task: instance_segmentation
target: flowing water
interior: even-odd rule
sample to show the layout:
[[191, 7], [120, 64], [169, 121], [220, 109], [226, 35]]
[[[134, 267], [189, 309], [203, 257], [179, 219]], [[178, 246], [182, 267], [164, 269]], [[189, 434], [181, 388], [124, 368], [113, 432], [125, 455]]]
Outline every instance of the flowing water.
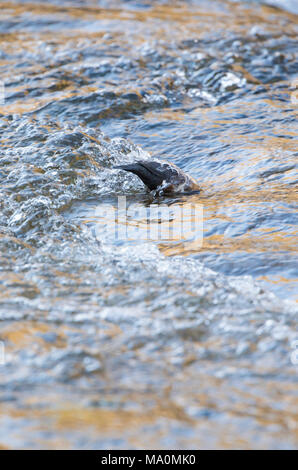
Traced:
[[[4, 448], [297, 448], [297, 442], [297, 255], [297, 2], [289, 0], [265, 2], [150, 0], [54, 0], [45, 2], [1, 1], [0, 30], [0, 326], [0, 445]], [[172, 161], [197, 179], [203, 188], [199, 194], [153, 199], [137, 177], [111, 168], [117, 164], [152, 156]], [[156, 222], [163, 227], [169, 211], [173, 216], [190, 204], [203, 209], [203, 245], [198, 237], [168, 240], [145, 239], [147, 207], [157, 208], [162, 205]], [[125, 224], [140, 227], [138, 240], [113, 239], [112, 230], [119, 196], [125, 197], [132, 214]], [[185, 222], [190, 229], [192, 217]]]

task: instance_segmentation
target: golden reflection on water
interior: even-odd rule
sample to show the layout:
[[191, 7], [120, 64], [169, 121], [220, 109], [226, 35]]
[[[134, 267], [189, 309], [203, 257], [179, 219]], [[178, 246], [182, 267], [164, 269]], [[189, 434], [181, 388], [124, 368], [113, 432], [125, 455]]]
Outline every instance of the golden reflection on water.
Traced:
[[[34, 432], [54, 430], [54, 434], [61, 431], [65, 437], [44, 441], [38, 438], [41, 447], [56, 448], [71, 448], [74, 440], [68, 441], [67, 432], [80, 431], [96, 438], [104, 436], [116, 438], [126, 434], [132, 445], [141, 448], [158, 448], [162, 438], [168, 434], [170, 426], [178, 422], [194, 426], [192, 437], [181, 437], [180, 442], [188, 447], [249, 448], [253, 446], [250, 428], [246, 436], [245, 422], [250, 418], [256, 420], [260, 427], [272, 428], [277, 442], [288, 435], [293, 445], [298, 445], [296, 404], [294, 396], [294, 384], [275, 380], [262, 381], [258, 388], [253, 381], [243, 390], [232, 386], [227, 381], [191, 369], [192, 360], [190, 356], [181, 371], [171, 379], [164, 373], [166, 383], [172, 382], [167, 391], [161, 385], [159, 394], [144, 390], [124, 394], [120, 405], [134, 403], [136, 409], [82, 407], [84, 406], [60, 402], [53, 389], [53, 406], [43, 407], [43, 396], [31, 396], [27, 401], [27, 407], [16, 407], [10, 403], [0, 404], [0, 415], [19, 419], [25, 419]], [[248, 8], [242, 4], [222, 2], [222, 11], [199, 6], [195, 13], [185, 4], [174, 1], [165, 5], [155, 5], [144, 12], [117, 10], [117, 2], [112, 3], [113, 8], [103, 9], [97, 6], [73, 7], [33, 3], [15, 4], [11, 2], [1, 2], [1, 20], [26, 14], [41, 16], [55, 15], [59, 20], [70, 17], [94, 21], [121, 22], [138, 26], [130, 32], [136, 47], [145, 42], [154, 29], [154, 39], [163, 39], [170, 35], [183, 40], [187, 29], [187, 37], [199, 38], [210, 32], [227, 30], [239, 34], [258, 24], [266, 23], [266, 32], [273, 33], [281, 27], [277, 20], [278, 10], [268, 7]], [[244, 213], [254, 207], [259, 210], [266, 203], [293, 203], [298, 201], [297, 189], [277, 183], [251, 182], [244, 187], [224, 180], [225, 176], [211, 176], [203, 185], [203, 193], [183, 198], [173, 203], [181, 207], [190, 203], [203, 205], [206, 223], [218, 217], [222, 221], [237, 222], [237, 215], [225, 214], [225, 209], [233, 206]], [[223, 233], [205, 236], [201, 247], [196, 240], [187, 241], [157, 242], [160, 249], [166, 256], [179, 255], [186, 256], [193, 253], [208, 251], [220, 253], [283, 251], [291, 254], [297, 252], [297, 234], [282, 231], [273, 226], [260, 231], [248, 232], [241, 236], [231, 237]], [[297, 144], [293, 139], [265, 135], [260, 143], [260, 133], [236, 133], [232, 127], [233, 122], [228, 115], [233, 113], [234, 109], [219, 105], [216, 109], [224, 118], [214, 120], [207, 109], [201, 107], [193, 110], [189, 115], [194, 118], [199, 115], [203, 125], [219, 126], [229, 121], [230, 126], [222, 140], [222, 144], [242, 141], [249, 151], [249, 161], [244, 158], [234, 171], [235, 179], [250, 164], [261, 171], [258, 165], [267, 153], [274, 163], [274, 150], [294, 151]], [[56, 326], [45, 323], [38, 321], [15, 322], [2, 327], [1, 338], [5, 341], [8, 353], [17, 354], [21, 349], [30, 347], [42, 353], [54, 348], [66, 348], [69, 326], [59, 325], [59, 334], [54, 342], [46, 342], [41, 335], [56, 330]], [[20, 114], [34, 110], [53, 101], [78, 95], [83, 96], [98, 90], [88, 84], [78, 89], [72, 76], [56, 84], [56, 90], [37, 98], [29, 97], [26, 83], [13, 91], [23, 92], [24, 96], [12, 104], [1, 106], [0, 113]], [[82, 30], [73, 29], [54, 35], [46, 30], [39, 35], [44, 42], [49, 41], [56, 51], [72, 36], [74, 45], [87, 38], [101, 41], [105, 32]], [[26, 296], [38, 295], [35, 284], [28, 285], [24, 275], [3, 272], [0, 277], [2, 282], [1, 301], [11, 298], [16, 287]], [[34, 52], [40, 48], [33, 33], [24, 31], [0, 35], [6, 53], [14, 53], [19, 49]], [[214, 410], [231, 418], [228, 422], [229, 432], [225, 421], [218, 420], [214, 430], [214, 421], [201, 417], [193, 418], [186, 413], [181, 403]], [[183, 121], [183, 125], [192, 127], [192, 123], [185, 122], [183, 114], [171, 109], [164, 109], [157, 112], [150, 111], [144, 115], [147, 120]], [[283, 11], [288, 36], [295, 36], [296, 17]], [[238, 64], [233, 64], [234, 72], [240, 72], [251, 83], [258, 85], [260, 81]], [[111, 338], [121, 335], [121, 328], [110, 324], [105, 334]], [[281, 110], [289, 104], [275, 101], [274, 96], [266, 103]], [[35, 62], [31, 70], [37, 75], [46, 69]], [[275, 132], [296, 136], [282, 124]], [[290, 279], [269, 277], [270, 283], [288, 283]], [[22, 248], [35, 249], [16, 238], [11, 240]], [[116, 295], [112, 288], [97, 293], [107, 297]], [[56, 271], [52, 273], [57, 277], [71, 277], [71, 273]], [[232, 419], [244, 418], [244, 424], [239, 428]], [[250, 145], [254, 145], [257, 140], [258, 149], [252, 156]], [[97, 219], [88, 217], [85, 222], [99, 223]], [[259, 367], [258, 374], [266, 376], [266, 370]], [[179, 384], [183, 388], [179, 396], [175, 398]], [[42, 84], [46, 88], [50, 83], [45, 80]], [[287, 181], [294, 179], [294, 175], [288, 175]], [[5, 65], [10, 61], [2, 60], [0, 65]], [[119, 289], [125, 294], [127, 286]], [[146, 230], [140, 221], [139, 229]], [[109, 398], [108, 384], [105, 399]], [[56, 296], [57, 303], [64, 298]], [[158, 19], [158, 26], [151, 26]], [[94, 398], [101, 398], [99, 391]], [[206, 340], [205, 347], [211, 346]], [[8, 447], [0, 444], [0, 448]]]
[[[298, 132], [288, 130], [286, 124], [281, 123], [268, 134], [265, 127], [263, 135], [260, 131], [246, 133], [239, 131], [239, 124], [241, 120], [233, 118], [234, 113], [240, 110], [237, 105], [232, 104], [228, 105], [216, 105], [216, 116], [207, 108], [195, 108], [187, 115], [193, 118], [198, 117], [203, 128], [210, 129], [212, 135], [216, 133], [216, 127], [226, 126], [225, 133], [218, 134], [218, 141], [230, 146], [241, 145], [235, 166], [226, 173], [214, 176], [210, 174], [202, 183], [199, 178], [199, 170], [196, 176], [203, 190], [201, 194], [187, 197], [179, 203], [183, 205], [188, 202], [202, 204], [204, 208], [204, 223], [207, 227], [204, 234], [203, 244], [200, 248], [195, 240], [172, 244], [160, 242], [158, 247], [166, 256], [194, 254], [198, 252], [237, 253], [243, 252], [248, 253], [284, 252], [287, 257], [297, 253], [297, 232], [292, 228], [290, 232], [288, 227], [284, 229], [275, 225], [270, 226], [270, 219], [267, 215], [266, 227], [249, 229], [246, 233], [236, 236], [230, 236], [225, 233], [207, 235], [209, 224], [216, 220], [236, 224], [241, 215], [254, 213], [260, 214], [271, 206], [276, 210], [283, 205], [288, 204], [292, 209], [298, 203], [298, 190], [296, 184], [288, 184], [295, 181], [297, 177], [294, 171], [295, 160], [293, 154], [296, 150]], [[163, 109], [158, 112], [148, 111], [145, 118], [152, 123], [163, 121], [167, 123], [183, 121], [183, 125], [191, 133], [192, 127], [196, 125], [195, 120], [185, 119], [185, 115], [178, 110]], [[273, 169], [275, 164], [281, 166], [283, 152], [287, 152], [285, 161], [290, 167], [283, 174], [283, 182], [278, 182], [270, 180], [265, 177], [269, 158]], [[241, 104], [241, 113], [247, 114], [250, 128], [259, 127], [251, 115], [254, 109], [258, 104], [248, 102]], [[289, 92], [287, 92], [287, 100], [283, 103], [274, 99], [267, 100], [267, 104], [284, 110], [288, 108]], [[219, 155], [205, 155], [208, 160], [218, 161]], [[221, 157], [223, 162], [231, 157], [224, 153]], [[294, 283], [296, 279], [290, 279]], [[281, 136], [284, 132], [285, 138]], [[217, 117], [222, 114], [222, 118]]]
[[[268, 221], [266, 226], [261, 228], [257, 227], [248, 228], [243, 234], [231, 236], [226, 233], [224, 228], [218, 228], [224, 232], [220, 233], [207, 234], [211, 226], [229, 221], [229, 225], [247, 224], [251, 221], [240, 218], [245, 214], [255, 213], [260, 215], [274, 204], [275, 211], [283, 204], [288, 204], [292, 206], [298, 201], [298, 193], [294, 186], [283, 185], [273, 182], [261, 189], [256, 182], [244, 188], [234, 183], [220, 182], [220, 191], [216, 191], [216, 187], [219, 183], [218, 179], [211, 179], [203, 186], [203, 190], [200, 194], [180, 196], [170, 199], [155, 201], [151, 207], [159, 212], [151, 212], [149, 217], [143, 212], [147, 210], [143, 203], [128, 201], [127, 208], [128, 217], [123, 221], [116, 218], [117, 207], [112, 207], [112, 213], [106, 212], [104, 217], [96, 215], [96, 211], [89, 211], [88, 216], [82, 219], [82, 223], [94, 225], [99, 230], [97, 234], [101, 240], [102, 226], [113, 237], [115, 226], [122, 229], [126, 225], [128, 235], [124, 242], [155, 242], [162, 253], [168, 256], [180, 255], [185, 256], [198, 253], [232, 253], [236, 255], [242, 253], [284, 253], [289, 256], [297, 253], [297, 231], [288, 227], [284, 231], [280, 226], [270, 225], [270, 219], [267, 214]], [[203, 234], [198, 228], [198, 211], [189, 212], [189, 207], [203, 209]], [[261, 156], [257, 155], [252, 160], [259, 160]], [[296, 279], [290, 279], [293, 284]], [[248, 165], [243, 162], [243, 166]], [[183, 231], [181, 228], [183, 222]]]
[[[88, 436], [89, 442], [111, 438], [118, 439], [125, 435], [130, 445], [139, 448], [168, 448], [161, 444], [163, 437], [167, 436], [171, 427], [179, 425], [192, 428], [192, 432], [178, 437], [178, 442], [182, 448], [207, 448], [238, 449], [264, 448], [262, 442], [252, 441], [250, 434], [246, 432], [245, 424], [249, 418], [255, 420], [261, 428], [275, 428], [271, 430], [276, 440], [282, 442], [287, 438], [287, 443], [295, 446], [298, 442], [297, 421], [295, 387], [293, 383], [278, 383], [272, 379], [262, 386], [262, 393], [260, 394], [259, 385], [247, 382], [247, 387], [234, 386], [221, 379], [196, 372], [194, 377], [191, 367], [180, 372], [178, 385], [168, 377], [168, 385], [157, 394], [152, 393], [148, 390], [133, 391], [123, 394], [118, 404], [114, 403], [115, 397], [106, 390], [103, 400], [110, 403], [111, 407], [84, 407], [79, 404], [70, 405], [68, 401], [58, 401], [54, 391], [46, 398], [52, 400], [52, 407], [43, 407], [43, 398], [32, 396], [27, 399], [26, 406], [17, 408], [10, 404], [0, 405], [0, 415], [7, 415], [14, 419], [23, 419], [30, 424], [29, 430], [31, 434], [37, 432], [39, 436], [44, 431], [53, 435], [59, 434], [59, 440], [52, 437], [45, 441], [39, 437], [35, 445], [45, 448], [70, 448], [68, 433], [72, 433], [72, 446], [75, 434]], [[183, 410], [185, 402], [189, 404], [190, 409], [207, 410], [224, 413], [229, 422], [229, 433], [226, 432], [226, 421], [217, 420], [215, 433], [213, 420], [202, 417], [193, 418]], [[123, 408], [122, 405], [134, 403], [134, 408]], [[94, 395], [94, 399], [100, 399], [100, 395]]]

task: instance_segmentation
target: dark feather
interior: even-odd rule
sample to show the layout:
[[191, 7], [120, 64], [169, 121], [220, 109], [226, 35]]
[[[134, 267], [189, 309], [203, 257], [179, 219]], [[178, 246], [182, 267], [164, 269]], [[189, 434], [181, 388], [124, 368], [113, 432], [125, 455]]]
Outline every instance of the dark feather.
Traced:
[[161, 165], [157, 162], [140, 161], [135, 163], [124, 165], [120, 165], [113, 168], [115, 168], [130, 172], [138, 176], [149, 189], [153, 190], [160, 186], [166, 178], [166, 172], [162, 170]]

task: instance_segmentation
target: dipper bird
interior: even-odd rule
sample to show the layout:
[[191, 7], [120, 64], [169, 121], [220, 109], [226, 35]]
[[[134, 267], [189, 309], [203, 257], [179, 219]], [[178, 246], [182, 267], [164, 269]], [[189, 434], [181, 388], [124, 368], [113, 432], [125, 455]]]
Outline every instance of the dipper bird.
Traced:
[[151, 191], [155, 191], [155, 195], [162, 195], [166, 193], [187, 193], [200, 191], [200, 188], [195, 179], [186, 174], [179, 168], [175, 165], [166, 161], [158, 161], [140, 160], [133, 163], [124, 165], [115, 166], [114, 168], [130, 172], [138, 176], [149, 189]]

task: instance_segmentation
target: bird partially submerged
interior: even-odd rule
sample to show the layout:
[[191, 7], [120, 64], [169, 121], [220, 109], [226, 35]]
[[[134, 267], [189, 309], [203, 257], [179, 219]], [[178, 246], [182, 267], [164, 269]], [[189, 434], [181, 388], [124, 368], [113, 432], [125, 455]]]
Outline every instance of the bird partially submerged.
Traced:
[[166, 161], [158, 161], [140, 160], [133, 163], [124, 165], [115, 166], [115, 168], [130, 172], [138, 176], [149, 189], [150, 191], [154, 191], [156, 195], [162, 195], [168, 193], [187, 193], [200, 191], [200, 188], [195, 179], [186, 174], [179, 168], [175, 165]]

